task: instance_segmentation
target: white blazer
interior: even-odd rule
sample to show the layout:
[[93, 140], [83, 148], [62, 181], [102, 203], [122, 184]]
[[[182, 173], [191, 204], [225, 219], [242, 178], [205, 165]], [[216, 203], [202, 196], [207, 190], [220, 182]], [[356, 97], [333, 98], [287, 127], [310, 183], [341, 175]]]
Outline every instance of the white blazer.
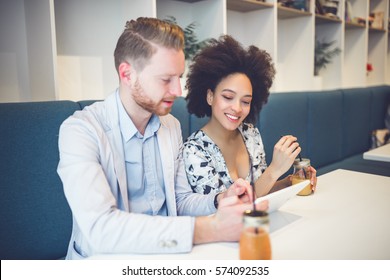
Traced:
[[177, 215], [190, 215], [195, 216], [212, 214], [215, 210], [212, 196], [206, 196], [193, 193], [187, 181], [182, 158], [182, 151], [183, 143], [181, 134], [180, 123], [172, 115], [160, 116], [161, 126], [157, 133], [157, 137], [162, 161], [165, 188], [166, 204], [169, 217], [143, 215], [129, 212], [129, 205], [123, 146], [119, 124], [118, 110], [117, 102], [118, 89], [104, 101], [95, 103], [81, 111], [77, 111], [60, 126], [59, 141], [60, 160], [57, 171], [63, 183], [64, 192], [73, 214], [73, 230], [68, 250], [67, 259], [81, 259], [95, 254], [110, 253], [175, 253], [188, 252], [192, 249], [194, 224], [194, 218], [187, 216], [178, 217]]

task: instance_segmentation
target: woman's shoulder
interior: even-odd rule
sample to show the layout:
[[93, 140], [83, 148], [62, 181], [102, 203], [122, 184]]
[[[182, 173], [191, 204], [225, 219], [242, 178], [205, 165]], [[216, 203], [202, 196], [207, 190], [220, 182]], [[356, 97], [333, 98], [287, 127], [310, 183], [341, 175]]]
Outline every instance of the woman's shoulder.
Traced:
[[259, 136], [260, 134], [258, 128], [251, 123], [242, 123], [242, 125], [240, 127], [241, 133], [246, 137], [250, 137]]
[[185, 140], [184, 144], [185, 146], [192, 145], [199, 145], [203, 146], [208, 144], [205, 143], [210, 143], [211, 141], [211, 140], [202, 130], [198, 130], [194, 132]]
[[219, 148], [218, 147], [213, 141], [205, 132], [201, 130], [197, 130], [188, 137], [184, 143], [184, 150], [185, 154], [195, 154], [199, 156], [200, 155], [203, 157], [217, 157], [220, 152]]

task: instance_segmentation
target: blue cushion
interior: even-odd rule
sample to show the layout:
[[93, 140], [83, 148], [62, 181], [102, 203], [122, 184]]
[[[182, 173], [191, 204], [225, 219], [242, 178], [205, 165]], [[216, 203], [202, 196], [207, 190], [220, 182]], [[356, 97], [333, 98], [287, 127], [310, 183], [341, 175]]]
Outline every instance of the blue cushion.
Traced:
[[290, 93], [274, 93], [270, 95], [268, 103], [264, 105], [260, 113], [258, 125], [264, 144], [266, 153], [266, 160], [269, 165], [272, 160], [273, 148], [282, 135], [293, 135], [297, 137], [302, 150], [301, 154], [303, 158], [308, 156], [308, 133], [307, 129], [308, 115], [308, 109], [307, 111], [308, 102], [307, 93], [292, 92]]
[[196, 131], [200, 129], [208, 122], [209, 118], [210, 117], [207, 117], [199, 118], [192, 114], [191, 113], [190, 117], [189, 134], [191, 134]]
[[51, 102], [9, 103], [0, 104], [0, 125], [1, 129], [0, 154], [0, 195], [1, 199], [0, 208], [0, 259], [58, 259], [64, 257], [66, 253], [72, 226], [71, 212], [64, 195], [61, 181], [56, 171], [59, 160], [58, 143], [58, 137], [59, 127], [63, 120], [80, 108], [78, 104], [70, 101], [55, 101]]
[[342, 95], [341, 91], [325, 91], [321, 92], [313, 92], [308, 94], [309, 98], [309, 104], [308, 108], [309, 114], [309, 121], [308, 126], [309, 134], [308, 138], [309, 140], [308, 151], [311, 160], [311, 164], [317, 168], [336, 161], [340, 160], [342, 157], [343, 129], [342, 125], [343, 103]]
[[372, 105], [371, 104], [371, 92], [365, 88], [358, 88], [354, 89], [343, 89], [344, 111], [343, 118], [344, 137], [343, 150], [343, 157], [347, 157], [367, 151], [370, 146], [371, 125], [370, 127]]
[[100, 100], [83, 100], [81, 101], [76, 102], [79, 104], [81, 111], [83, 108], [84, 110], [84, 107], [91, 105], [97, 101], [102, 101]]
[[370, 88], [372, 96], [371, 110], [370, 129], [370, 130], [381, 129], [385, 128], [385, 115], [387, 107], [386, 105], [390, 104], [390, 87], [388, 86], [378, 86], [376, 87], [372, 87]]
[[190, 132], [190, 115], [187, 109], [186, 104], [186, 100], [182, 97], [178, 97], [175, 101], [171, 111], [171, 114], [177, 118], [180, 121], [181, 125], [183, 139], [185, 140], [188, 136]]
[[337, 169], [343, 169], [367, 173], [390, 177], [390, 162], [386, 162], [367, 160], [363, 159], [363, 154], [358, 154], [353, 156], [352, 156], [335, 163], [327, 165], [321, 168], [317, 169], [317, 175], [319, 176], [321, 175]]

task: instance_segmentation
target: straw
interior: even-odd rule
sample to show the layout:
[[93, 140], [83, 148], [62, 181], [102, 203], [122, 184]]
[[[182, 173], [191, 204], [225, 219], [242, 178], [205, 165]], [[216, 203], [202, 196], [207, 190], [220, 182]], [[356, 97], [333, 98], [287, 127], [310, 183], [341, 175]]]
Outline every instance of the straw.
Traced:
[[[255, 186], [254, 182], [253, 167], [251, 156], [249, 154], [250, 169], [250, 173], [251, 179], [250, 183], [252, 188], [253, 204], [253, 209], [254, 213], [256, 211], [255, 204]], [[259, 228], [255, 227], [255, 234], [258, 234], [258, 229]]]
[[254, 183], [253, 166], [251, 156], [249, 156], [250, 166], [250, 171], [251, 179], [250, 183], [252, 188], [253, 195], [252, 193], [253, 199], [253, 208], [254, 212], [256, 210], [255, 207], [255, 188]]
[[[301, 162], [302, 162], [302, 158], [301, 153], [298, 154], [299, 160]], [[304, 169], [304, 167], [302, 170], [304, 174], [305, 179], [306, 177], [306, 173]], [[281, 135], [281, 139], [283, 136], [284, 135]]]

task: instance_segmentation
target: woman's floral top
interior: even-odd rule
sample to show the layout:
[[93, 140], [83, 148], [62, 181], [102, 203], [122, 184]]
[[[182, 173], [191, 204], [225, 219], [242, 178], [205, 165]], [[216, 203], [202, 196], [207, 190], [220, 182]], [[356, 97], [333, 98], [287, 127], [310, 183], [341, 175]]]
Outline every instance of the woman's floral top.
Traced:
[[[184, 144], [183, 156], [188, 180], [193, 191], [201, 194], [218, 193], [225, 191], [233, 182], [230, 176], [223, 156], [218, 146], [202, 130], [198, 130], [189, 136]], [[263, 143], [258, 129], [251, 124], [242, 123], [238, 128], [241, 133], [253, 164], [254, 180], [257, 180], [267, 167], [265, 159], [265, 153]], [[251, 175], [249, 171], [246, 180], [250, 181]]]

